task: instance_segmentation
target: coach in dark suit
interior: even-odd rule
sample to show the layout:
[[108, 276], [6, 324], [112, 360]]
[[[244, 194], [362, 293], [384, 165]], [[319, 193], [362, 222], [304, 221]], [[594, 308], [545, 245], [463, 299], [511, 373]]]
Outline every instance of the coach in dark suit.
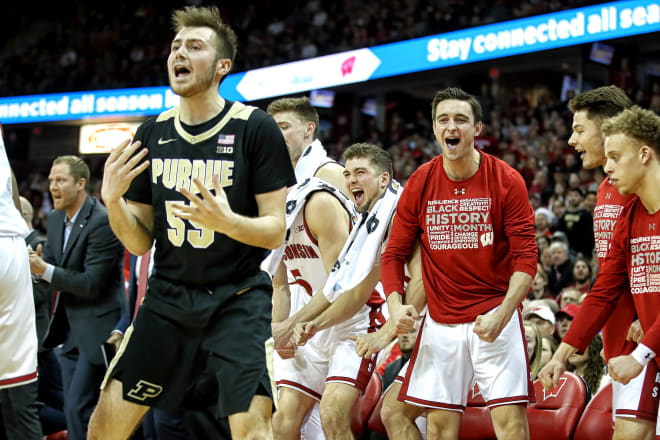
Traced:
[[123, 247], [110, 228], [106, 210], [98, 200], [88, 195], [86, 188], [89, 177], [89, 167], [77, 156], [62, 156], [54, 160], [49, 176], [50, 188], [54, 209], [47, 219], [47, 241], [42, 254], [38, 250], [30, 253], [31, 272], [59, 292], [44, 344], [44, 348], [51, 348], [63, 343], [60, 359], [68, 434], [70, 440], [85, 439], [90, 416], [98, 398], [99, 389], [105, 370], [101, 347], [110, 334], [126, 306], [126, 302], [122, 267]]

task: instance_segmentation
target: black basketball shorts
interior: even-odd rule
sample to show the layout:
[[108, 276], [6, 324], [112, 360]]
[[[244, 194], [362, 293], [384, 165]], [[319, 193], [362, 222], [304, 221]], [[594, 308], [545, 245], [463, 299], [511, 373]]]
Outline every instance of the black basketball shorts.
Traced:
[[271, 337], [272, 285], [266, 273], [260, 273], [234, 284], [207, 288], [173, 283], [155, 275], [149, 279], [147, 294], [132, 325], [127, 331], [117, 354], [110, 365], [102, 388], [111, 377], [122, 382], [124, 399], [135, 403], [159, 408], [171, 412], [180, 406], [187, 389], [192, 386], [206, 364], [215, 372], [219, 385], [218, 415], [222, 417], [247, 410], [254, 394], [271, 395], [270, 382], [266, 366], [265, 341]]

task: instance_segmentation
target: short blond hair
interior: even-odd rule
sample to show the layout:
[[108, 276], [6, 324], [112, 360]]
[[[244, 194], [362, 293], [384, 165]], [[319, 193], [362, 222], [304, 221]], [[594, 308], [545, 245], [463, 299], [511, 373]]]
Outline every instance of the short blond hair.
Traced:
[[296, 114], [302, 122], [313, 122], [315, 125], [313, 136], [316, 137], [319, 125], [319, 116], [308, 97], [293, 97], [291, 98], [284, 98], [278, 99], [270, 103], [267, 108], [267, 113], [273, 116], [279, 113], [288, 112], [292, 112]]
[[237, 52], [238, 40], [236, 35], [229, 25], [225, 24], [220, 15], [217, 6], [200, 7], [188, 6], [184, 8], [174, 11], [171, 18], [175, 32], [179, 33], [183, 27], [207, 27], [212, 29], [216, 35], [216, 50], [219, 58], [229, 58], [233, 63]]
[[643, 109], [638, 106], [633, 106], [632, 108], [625, 110], [616, 116], [608, 119], [604, 121], [601, 128], [604, 136], [610, 136], [621, 133], [635, 140], [641, 144], [650, 146], [660, 158], [660, 118], [652, 111]]

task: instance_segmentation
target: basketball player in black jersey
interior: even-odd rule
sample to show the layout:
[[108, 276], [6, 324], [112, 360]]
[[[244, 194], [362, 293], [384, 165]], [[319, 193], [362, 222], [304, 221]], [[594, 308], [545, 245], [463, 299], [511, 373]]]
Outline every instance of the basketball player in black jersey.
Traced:
[[176, 34], [167, 63], [171, 89], [182, 98], [180, 105], [140, 125], [132, 145], [122, 144], [106, 160], [102, 192], [113, 230], [131, 253], [146, 254], [155, 239], [154, 267], [145, 299], [106, 376], [100, 399], [90, 424], [89, 439], [127, 439], [151, 405], [168, 411], [179, 406], [184, 393], [206, 361], [217, 374], [219, 389], [218, 416], [228, 416], [233, 439], [269, 437], [272, 400], [266, 367], [264, 343], [270, 336], [272, 281], [258, 266], [269, 250], [276, 248], [284, 241], [286, 188], [296, 182], [282, 135], [274, 120], [263, 111], [221, 98], [218, 93], [219, 84], [231, 68], [236, 50], [236, 35], [220, 18], [216, 7], [188, 7], [173, 13]]

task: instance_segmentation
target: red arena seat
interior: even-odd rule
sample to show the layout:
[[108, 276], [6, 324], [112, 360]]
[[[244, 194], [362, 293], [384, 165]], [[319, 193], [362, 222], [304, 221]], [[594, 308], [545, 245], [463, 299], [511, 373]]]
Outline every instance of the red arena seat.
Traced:
[[353, 410], [351, 422], [351, 428], [354, 435], [359, 438], [363, 433], [370, 416], [380, 400], [382, 391], [382, 377], [376, 372], [374, 372], [371, 377], [364, 392], [357, 401]]
[[610, 383], [598, 392], [589, 403], [579, 421], [574, 438], [576, 440], [589, 440], [593, 439], [606, 440], [611, 440], [613, 433], [612, 402], [612, 384]]
[[575, 430], [586, 403], [587, 393], [586, 385], [582, 379], [575, 374], [567, 372], [560, 377], [558, 386], [549, 392], [545, 391], [539, 380], [534, 382], [537, 404], [528, 407], [528, 417], [530, 429], [530, 436], [532, 440], [556, 440], [571, 439]]
[[380, 416], [384, 398], [384, 396], [391, 386], [391, 385], [382, 394], [377, 403], [370, 416], [368, 420], [368, 427], [370, 431], [376, 432], [387, 435], [386, 429], [384, 425]]

